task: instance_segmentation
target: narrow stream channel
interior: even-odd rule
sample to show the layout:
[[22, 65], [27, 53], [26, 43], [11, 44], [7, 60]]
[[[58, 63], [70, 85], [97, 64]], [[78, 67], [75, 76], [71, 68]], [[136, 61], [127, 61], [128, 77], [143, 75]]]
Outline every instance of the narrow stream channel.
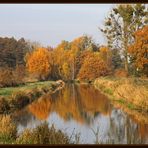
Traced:
[[[14, 119], [17, 124], [18, 133], [21, 133], [24, 129], [29, 128], [34, 128], [44, 122], [47, 121], [50, 127], [53, 123], [57, 129], [60, 129], [65, 132], [70, 136], [76, 134], [80, 136], [79, 143], [83, 144], [87, 144], [101, 143], [106, 144], [110, 143], [121, 144], [148, 144], [148, 124], [144, 124], [136, 121], [126, 114], [126, 113], [119, 109], [114, 108], [110, 103], [107, 97], [106, 97], [100, 92], [91, 85], [81, 84], [66, 84], [66, 86], [61, 90], [51, 95], [47, 95], [43, 96], [22, 110], [14, 114]], [[75, 136], [72, 137], [75, 139]]]

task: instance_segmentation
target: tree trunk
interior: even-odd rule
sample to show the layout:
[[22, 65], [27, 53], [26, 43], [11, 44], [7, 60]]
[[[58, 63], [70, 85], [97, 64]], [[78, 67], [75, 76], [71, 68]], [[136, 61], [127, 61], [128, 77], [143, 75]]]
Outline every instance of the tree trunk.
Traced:
[[126, 53], [125, 58], [125, 70], [128, 74], [128, 57], [126, 52], [125, 55]]
[[124, 67], [125, 65], [125, 70], [128, 74], [128, 34], [127, 36], [128, 29], [127, 28], [128, 26], [125, 22], [124, 27], [124, 47], [125, 53], [125, 57], [124, 61], [125, 59], [124, 64], [125, 64]]

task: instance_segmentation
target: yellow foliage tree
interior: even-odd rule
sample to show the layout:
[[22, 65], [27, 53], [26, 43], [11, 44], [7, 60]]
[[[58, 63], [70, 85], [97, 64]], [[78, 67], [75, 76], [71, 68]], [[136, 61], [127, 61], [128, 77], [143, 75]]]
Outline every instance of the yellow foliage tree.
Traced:
[[64, 79], [66, 80], [70, 80], [71, 78], [71, 72], [70, 67], [68, 63], [64, 62], [64, 64], [62, 66], [62, 74]]
[[49, 75], [52, 69], [51, 62], [51, 55], [50, 51], [49, 51], [45, 48], [38, 48], [31, 53], [26, 55], [26, 66], [28, 70], [28, 72], [34, 75], [40, 80], [45, 80]]
[[104, 46], [100, 47], [99, 51], [100, 50], [99, 54], [101, 58], [102, 60], [103, 58], [103, 60], [107, 65], [110, 69], [111, 67], [111, 53], [110, 49], [106, 46]]

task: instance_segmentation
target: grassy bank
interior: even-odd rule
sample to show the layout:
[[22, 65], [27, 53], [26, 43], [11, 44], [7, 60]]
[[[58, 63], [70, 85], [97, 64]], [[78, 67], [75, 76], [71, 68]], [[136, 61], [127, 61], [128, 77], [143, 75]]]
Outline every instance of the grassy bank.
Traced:
[[148, 122], [147, 116], [148, 110], [148, 81], [147, 79], [129, 78], [123, 78], [107, 77], [103, 77], [95, 80], [94, 83], [95, 87], [96, 87], [109, 97], [116, 106], [121, 108], [125, 110], [127, 112], [131, 114], [135, 114], [135, 115], [137, 119], [141, 117], [146, 122]]
[[45, 86], [49, 86], [55, 83], [53, 82], [55, 81], [45, 81], [43, 82], [31, 82], [27, 83], [24, 85], [20, 85], [17, 87], [10, 87], [0, 88], [0, 96], [6, 96], [7, 97], [11, 95], [16, 92], [20, 91], [24, 91], [31, 90], [37, 88], [41, 88]]
[[61, 89], [61, 84], [57, 83], [53, 81], [44, 81], [46, 82], [41, 82], [27, 83], [24, 85], [16, 87], [1, 88], [0, 91], [0, 114], [7, 113], [7, 114], [13, 112], [15, 110], [20, 109], [24, 107], [35, 100], [36, 99], [45, 94], [54, 92], [59, 89], [59, 86]]

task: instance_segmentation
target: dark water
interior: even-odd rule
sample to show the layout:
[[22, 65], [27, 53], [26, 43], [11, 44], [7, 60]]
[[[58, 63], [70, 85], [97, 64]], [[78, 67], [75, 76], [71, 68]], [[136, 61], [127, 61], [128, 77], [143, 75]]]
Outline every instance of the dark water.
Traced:
[[[53, 123], [57, 129], [60, 129], [67, 133], [70, 136], [75, 134], [79, 135], [80, 139], [79, 138], [79, 143], [90, 143], [88, 144], [97, 143], [133, 144], [148, 144], [148, 124], [139, 123], [134, 120], [121, 110], [113, 107], [108, 99], [96, 89], [92, 86], [86, 85], [67, 84], [63, 89], [51, 95], [47, 95], [43, 96], [24, 109], [16, 113], [14, 117], [17, 124], [18, 133], [21, 133], [24, 129], [29, 128], [34, 128], [44, 122], [47, 121], [50, 127]], [[77, 137], [73, 136], [73, 140]]]

